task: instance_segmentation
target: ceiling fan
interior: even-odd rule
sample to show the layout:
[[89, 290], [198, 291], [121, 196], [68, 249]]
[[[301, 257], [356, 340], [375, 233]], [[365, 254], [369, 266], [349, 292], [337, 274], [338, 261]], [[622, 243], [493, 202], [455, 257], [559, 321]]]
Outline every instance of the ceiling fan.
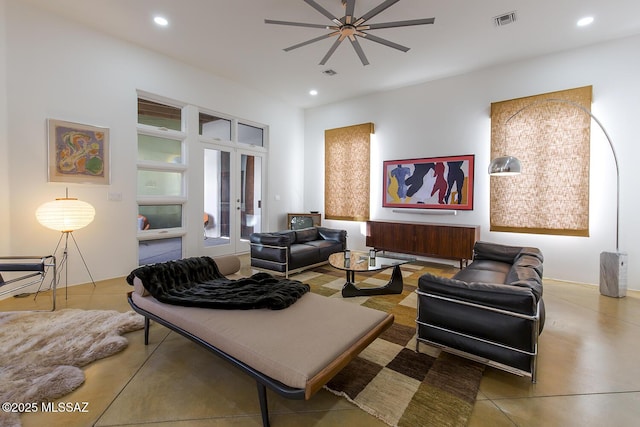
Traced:
[[313, 0], [303, 0], [309, 5], [332, 21], [336, 25], [326, 25], [265, 19], [265, 23], [272, 24], [326, 29], [331, 31], [323, 35], [283, 49], [287, 52], [312, 43], [332, 37], [338, 37], [319, 64], [324, 66], [329, 59], [344, 39], [348, 38], [362, 63], [365, 66], [369, 64], [368, 60], [359, 42], [358, 37], [372, 41], [407, 53], [409, 48], [376, 36], [364, 31], [386, 28], [431, 24], [435, 23], [435, 18], [418, 19], [383, 23], [367, 24], [366, 22], [401, 0], [386, 0], [360, 17], [354, 16], [355, 8], [355, 0], [341, 0], [345, 10], [345, 15], [339, 19]]

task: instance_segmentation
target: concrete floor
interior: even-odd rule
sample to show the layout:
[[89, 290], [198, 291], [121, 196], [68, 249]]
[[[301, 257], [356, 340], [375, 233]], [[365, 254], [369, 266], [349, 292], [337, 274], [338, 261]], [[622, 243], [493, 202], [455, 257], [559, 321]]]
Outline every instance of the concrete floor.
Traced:
[[[635, 426], [640, 422], [640, 292], [629, 291], [626, 298], [617, 299], [600, 296], [596, 286], [545, 280], [544, 296], [547, 312], [546, 325], [540, 339], [538, 384], [532, 384], [528, 378], [519, 377], [490, 368], [486, 369], [469, 426]], [[249, 377], [198, 346], [154, 323], [148, 347], [143, 345], [143, 330], [128, 334], [129, 347], [119, 354], [93, 363], [85, 368], [86, 381], [80, 388], [59, 400], [66, 402], [88, 402], [88, 413], [26, 414], [21, 417], [24, 426], [178, 426], [261, 426], [261, 421], [255, 384]], [[322, 390], [309, 401], [292, 401], [268, 392], [272, 426], [356, 426], [371, 427], [384, 424], [342, 399]], [[66, 301], [64, 288], [59, 290], [58, 308], [68, 308], [130, 310], [124, 295], [131, 289], [121, 278], [84, 285], [69, 287]], [[34, 303], [33, 298], [10, 298], [0, 301], [0, 311], [50, 306], [50, 295], [42, 294]], [[242, 274], [251, 273], [250, 268], [244, 264]], [[429, 426], [429, 419], [422, 426]]]

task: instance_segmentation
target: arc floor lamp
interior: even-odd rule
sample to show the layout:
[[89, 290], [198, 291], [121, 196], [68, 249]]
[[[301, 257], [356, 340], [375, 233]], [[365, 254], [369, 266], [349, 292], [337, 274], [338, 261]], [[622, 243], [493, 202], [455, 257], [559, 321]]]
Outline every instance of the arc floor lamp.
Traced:
[[[527, 109], [547, 103], [562, 103], [576, 108], [589, 116], [602, 130], [612, 151], [616, 170], [616, 252], [601, 252], [600, 257], [600, 265], [599, 286], [601, 295], [613, 297], [626, 297], [627, 283], [627, 254], [619, 251], [620, 219], [620, 176], [618, 159], [611, 138], [599, 119], [583, 106], [575, 102], [563, 99], [549, 98], [533, 102], [519, 109], [504, 122], [505, 126], [515, 117]], [[496, 176], [516, 175], [521, 173], [521, 162], [514, 156], [502, 156], [492, 160], [488, 168], [488, 174]]]

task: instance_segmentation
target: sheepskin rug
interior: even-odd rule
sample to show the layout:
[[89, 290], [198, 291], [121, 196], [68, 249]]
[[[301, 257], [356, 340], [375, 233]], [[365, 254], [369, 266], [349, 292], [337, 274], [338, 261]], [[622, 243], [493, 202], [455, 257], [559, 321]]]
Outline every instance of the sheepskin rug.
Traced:
[[[46, 402], [62, 396], [79, 387], [86, 380], [81, 367], [122, 350], [129, 344], [122, 334], [143, 328], [145, 318], [132, 311], [123, 313], [109, 310], [91, 310], [65, 309], [53, 312], [5, 312], [0, 314], [0, 402]], [[19, 415], [0, 411], [0, 425], [20, 426]]]

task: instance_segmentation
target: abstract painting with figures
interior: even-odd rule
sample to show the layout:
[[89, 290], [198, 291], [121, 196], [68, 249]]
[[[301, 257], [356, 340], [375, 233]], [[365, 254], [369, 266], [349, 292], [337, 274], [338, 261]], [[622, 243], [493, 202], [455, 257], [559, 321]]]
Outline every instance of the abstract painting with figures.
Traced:
[[383, 178], [383, 207], [436, 209], [473, 210], [473, 202], [474, 155], [395, 160], [383, 162], [384, 173]]

